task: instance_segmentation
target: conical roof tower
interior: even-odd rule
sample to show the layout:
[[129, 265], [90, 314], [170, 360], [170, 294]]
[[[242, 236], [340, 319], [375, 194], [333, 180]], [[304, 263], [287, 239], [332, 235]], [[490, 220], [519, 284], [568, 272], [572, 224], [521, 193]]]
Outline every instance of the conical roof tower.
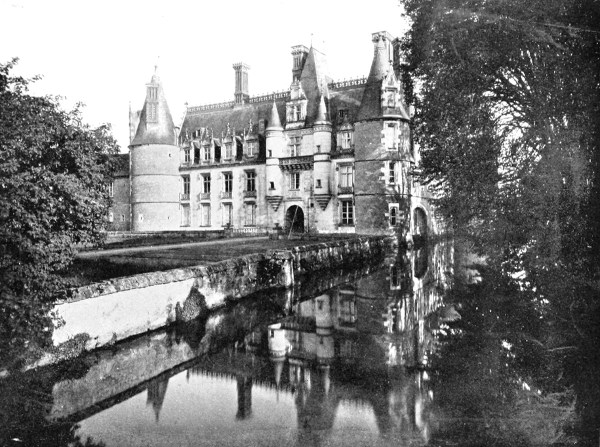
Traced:
[[146, 98], [141, 113], [139, 122], [136, 133], [131, 145], [160, 144], [174, 144], [176, 135], [174, 123], [164, 94], [163, 88], [155, 68], [155, 72], [147, 86]]

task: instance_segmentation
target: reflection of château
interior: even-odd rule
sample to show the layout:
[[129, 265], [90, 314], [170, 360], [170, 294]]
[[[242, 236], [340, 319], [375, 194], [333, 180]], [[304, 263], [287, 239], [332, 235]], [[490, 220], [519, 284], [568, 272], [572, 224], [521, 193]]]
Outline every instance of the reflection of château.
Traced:
[[385, 268], [372, 274], [331, 290], [314, 298], [294, 304], [292, 314], [268, 326], [266, 333], [258, 331], [245, 337], [249, 352], [257, 352], [265, 334], [268, 345], [269, 359], [235, 351], [212, 356], [210, 365], [200, 365], [191, 370], [192, 374], [220, 375], [237, 381], [238, 399], [238, 419], [251, 414], [252, 387], [274, 389], [279, 393], [294, 393], [297, 412], [298, 442], [303, 445], [318, 445], [332, 428], [338, 408], [343, 401], [360, 408], [371, 408], [375, 416], [381, 437], [406, 439], [421, 444], [428, 439], [432, 394], [429, 388], [427, 371], [413, 368], [426, 365], [428, 352], [435, 348], [432, 332], [436, 327], [431, 317], [442, 307], [441, 294], [446, 285], [444, 266], [451, 254], [450, 248], [440, 244], [436, 248], [401, 255]]
[[435, 230], [424, 188], [415, 183], [411, 175], [419, 156], [411, 142], [408, 110], [400, 77], [401, 62], [399, 41], [386, 32], [373, 33], [374, 55], [368, 78], [337, 82], [329, 78], [325, 55], [313, 47], [293, 46], [292, 82], [288, 91], [251, 98], [248, 88], [249, 65], [235, 63], [235, 101], [188, 108], [180, 129], [174, 125], [159, 77], [154, 75], [147, 87], [146, 99], [142, 111], [130, 115], [131, 146], [128, 156], [123, 156], [123, 167], [111, 190], [114, 200], [110, 216], [112, 229], [142, 231], [189, 229], [219, 229], [230, 226], [237, 231], [253, 233], [278, 225], [290, 230], [332, 233], [393, 234], [402, 229], [418, 235]]

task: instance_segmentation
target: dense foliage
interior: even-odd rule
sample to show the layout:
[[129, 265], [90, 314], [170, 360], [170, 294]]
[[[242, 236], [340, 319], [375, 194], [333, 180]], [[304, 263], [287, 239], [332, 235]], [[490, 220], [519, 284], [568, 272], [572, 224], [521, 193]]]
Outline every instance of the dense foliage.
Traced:
[[56, 101], [47, 97], [36, 97], [28, 94], [28, 80], [9, 74], [16, 61], [0, 66], [0, 337], [1, 342], [0, 358], [20, 347], [24, 339], [45, 333], [49, 325], [45, 311], [63, 285], [59, 274], [71, 264], [77, 244], [91, 244], [99, 241], [105, 224], [109, 199], [107, 186], [110, 182], [113, 168], [112, 155], [119, 151], [107, 125], [92, 129], [81, 123], [79, 108], [69, 112], [62, 111]]
[[[590, 0], [401, 0], [412, 26], [403, 43], [409, 77], [408, 93], [416, 107], [414, 139], [421, 147], [423, 180], [438, 193], [438, 208], [452, 223], [455, 235], [469, 240], [486, 261], [485, 276], [508, 286], [512, 293], [477, 295], [489, 305], [499, 304], [536, 310], [521, 328], [511, 328], [512, 333], [521, 334], [521, 343], [513, 339], [514, 346], [529, 357], [535, 345], [540, 366], [549, 366], [542, 384], [563, 383], [574, 362], [598, 365], [597, 343], [599, 339], [600, 289], [600, 103], [600, 3]], [[578, 394], [578, 405], [599, 393], [597, 389]]]

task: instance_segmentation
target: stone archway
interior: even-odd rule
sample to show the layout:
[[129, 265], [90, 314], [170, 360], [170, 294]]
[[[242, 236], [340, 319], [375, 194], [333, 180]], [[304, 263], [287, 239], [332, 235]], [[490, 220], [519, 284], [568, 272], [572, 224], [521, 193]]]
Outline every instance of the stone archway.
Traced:
[[301, 207], [296, 205], [292, 205], [287, 209], [285, 223], [285, 229], [286, 233], [292, 232], [295, 233], [304, 233], [304, 213]]

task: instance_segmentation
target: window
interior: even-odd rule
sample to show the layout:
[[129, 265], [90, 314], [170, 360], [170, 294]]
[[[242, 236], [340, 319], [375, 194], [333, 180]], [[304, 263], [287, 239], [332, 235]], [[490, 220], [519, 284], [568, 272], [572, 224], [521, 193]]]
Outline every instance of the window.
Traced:
[[190, 177], [186, 175], [187, 176], [182, 176], [182, 194], [189, 197], [190, 193]]
[[399, 147], [404, 153], [408, 153], [410, 150], [410, 129], [408, 123], [402, 122], [400, 124], [398, 136]]
[[317, 153], [321, 153], [321, 146], [319, 145], [316, 146], [316, 151]]
[[292, 172], [290, 175], [290, 189], [292, 190], [296, 190], [300, 189], [300, 172]]
[[224, 203], [222, 209], [223, 212], [222, 217], [222, 225], [224, 226], [231, 225], [232, 223], [233, 211], [233, 207], [231, 203]]
[[388, 173], [388, 184], [396, 184], [397, 174], [396, 162], [391, 161], [389, 162]]
[[201, 221], [201, 225], [204, 226], [210, 226], [211, 224], [211, 208], [210, 204], [202, 204]]
[[157, 120], [157, 104], [151, 103], [150, 103], [148, 105], [147, 117], [147, 121], [152, 122]]
[[185, 227], [190, 225], [190, 208], [189, 204], [184, 204], [186, 205], [181, 205], [181, 226]]
[[399, 209], [399, 205], [397, 204], [391, 204], [389, 207], [389, 224], [394, 227], [400, 225], [402, 220], [402, 217]]
[[290, 137], [290, 156], [295, 157], [300, 155], [300, 150], [302, 137], [300, 136], [294, 136]]
[[270, 187], [268, 188], [271, 190], [275, 190], [275, 186], [273, 181], [269, 182]]
[[149, 99], [154, 100], [158, 99], [157, 98], [157, 92], [158, 88], [156, 87], [149, 87], [148, 90], [149, 95]]
[[391, 92], [387, 94], [387, 107], [392, 108], [396, 107], [395, 106], [395, 93]]
[[114, 197], [114, 182], [110, 182], [108, 185], [108, 191], [109, 197]]
[[323, 310], [323, 300], [317, 300], [318, 310], [321, 311]]
[[209, 145], [205, 145], [203, 148], [203, 161], [207, 162], [210, 161], [210, 147]]
[[252, 226], [256, 225], [256, 213], [257, 207], [255, 203], [246, 203], [245, 206], [245, 225], [248, 226]]
[[232, 147], [233, 147], [232, 143], [225, 143], [225, 152], [224, 159], [228, 160], [232, 158], [233, 151]]
[[392, 150], [397, 149], [397, 142], [398, 138], [397, 123], [387, 123], [384, 128], [384, 133], [385, 145], [388, 150]]
[[231, 193], [233, 189], [233, 175], [231, 172], [227, 172], [223, 174], [223, 190], [224, 192]]
[[211, 178], [210, 174], [203, 174], [202, 177], [202, 192], [206, 194], [209, 194], [211, 190]]
[[185, 150], [184, 148], [184, 160], [183, 160], [186, 164], [190, 162], [191, 160], [191, 152], [190, 148], [186, 148]]
[[342, 149], [350, 149], [352, 145], [352, 132], [350, 131], [345, 131], [341, 132], [341, 140], [342, 138], [341, 145]]
[[343, 200], [345, 201], [341, 201], [341, 225], [354, 225], [353, 212], [353, 206], [352, 201], [348, 200]]
[[322, 188], [322, 186], [321, 179], [317, 179], [316, 182], [316, 188]]
[[269, 150], [268, 153], [268, 157], [272, 157], [272, 150]]
[[300, 121], [301, 119], [301, 106], [300, 104], [290, 105], [290, 109], [291, 121], [293, 122]]
[[340, 186], [343, 187], [348, 188], [353, 186], [353, 167], [350, 165], [344, 165], [340, 166]]
[[246, 191], [256, 191], [256, 175], [255, 171], [247, 171], [246, 174]]
[[194, 147], [194, 161], [193, 159], [194, 164], [199, 164], [200, 162], [200, 148], [195, 146]]
[[247, 142], [247, 156], [251, 157], [255, 155], [256, 155], [257, 151], [256, 150], [257, 145], [255, 141], [251, 141]]
[[338, 121], [342, 122], [344, 119], [348, 117], [348, 110], [346, 109], [342, 109], [338, 110]]

